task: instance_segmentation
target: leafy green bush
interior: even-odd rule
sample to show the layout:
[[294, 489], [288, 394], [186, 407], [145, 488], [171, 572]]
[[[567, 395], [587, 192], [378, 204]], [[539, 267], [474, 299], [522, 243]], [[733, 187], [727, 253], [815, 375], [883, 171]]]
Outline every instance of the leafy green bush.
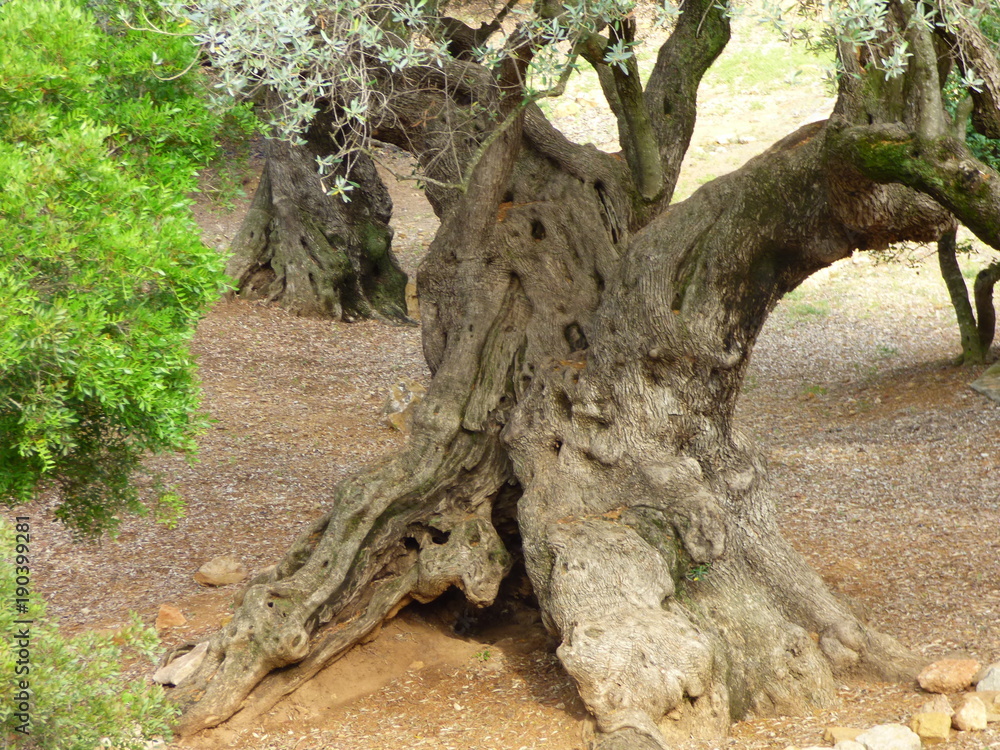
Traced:
[[[152, 659], [160, 647], [155, 631], [142, 625], [134, 615], [131, 624], [114, 634], [85, 633], [68, 639], [61, 635], [56, 624], [47, 618], [43, 600], [32, 595], [27, 613], [13, 614], [16, 591], [14, 528], [0, 518], [0, 601], [6, 603], [0, 609], [0, 700], [0, 733], [7, 748], [11, 737], [16, 738], [14, 746], [26, 750], [95, 750], [106, 737], [115, 748], [143, 748], [145, 739], [167, 735], [176, 707], [166, 701], [163, 689], [154, 684], [128, 680], [122, 674], [122, 660], [139, 656]], [[30, 722], [27, 735], [16, 731], [23, 723], [18, 706], [25, 702], [20, 680], [28, 684]], [[14, 620], [32, 620], [27, 641], [30, 657], [21, 656], [16, 633], [25, 627]], [[30, 671], [16, 672], [19, 662]]]
[[81, 534], [113, 530], [123, 509], [142, 513], [147, 507], [130, 478], [146, 452], [193, 451], [194, 437], [205, 421], [198, 414], [199, 392], [187, 343], [207, 304], [217, 298], [223, 284], [221, 259], [201, 243], [184, 193], [195, 186], [196, 168], [212, 156], [222, 117], [210, 109], [197, 69], [171, 81], [152, 75], [154, 61], [167, 73], [190, 64], [195, 49], [186, 38], [133, 32], [114, 34], [102, 30], [81, 3], [70, 0], [12, 0], [0, 5], [0, 269], [0, 501], [10, 505], [27, 501], [49, 486], [61, 491], [57, 515]]

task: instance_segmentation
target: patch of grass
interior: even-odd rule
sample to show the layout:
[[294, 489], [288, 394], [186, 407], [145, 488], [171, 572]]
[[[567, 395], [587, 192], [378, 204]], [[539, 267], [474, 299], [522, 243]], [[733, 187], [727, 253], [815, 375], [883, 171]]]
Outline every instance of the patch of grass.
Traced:
[[762, 93], [786, 86], [811, 85], [832, 65], [832, 56], [828, 53], [818, 54], [799, 45], [790, 45], [780, 41], [772, 41], [753, 46], [743, 45], [727, 48], [705, 77], [705, 84], [728, 87], [735, 92], [751, 90]]
[[792, 302], [787, 308], [789, 317], [795, 320], [802, 321], [812, 319], [822, 318], [826, 316], [830, 313], [830, 308], [829, 303], [825, 300], [816, 300], [813, 302]]
[[817, 385], [811, 385], [803, 388], [803, 393], [809, 397], [814, 397], [826, 395], [829, 390], [825, 387]]

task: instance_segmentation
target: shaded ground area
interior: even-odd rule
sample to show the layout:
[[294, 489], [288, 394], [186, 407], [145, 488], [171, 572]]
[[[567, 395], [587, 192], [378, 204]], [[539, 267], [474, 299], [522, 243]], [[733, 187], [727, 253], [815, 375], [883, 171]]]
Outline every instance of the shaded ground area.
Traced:
[[[825, 271], [788, 297], [766, 326], [754, 357], [738, 420], [767, 450], [786, 532], [836, 590], [852, 598], [877, 626], [929, 658], [962, 651], [990, 663], [1000, 657], [1000, 407], [966, 388], [979, 371], [952, 367], [959, 339], [944, 289], [932, 264], [880, 266], [861, 258]], [[344, 324], [304, 319], [235, 300], [218, 304], [201, 325], [194, 343], [213, 427], [203, 440], [200, 462], [190, 466], [175, 458], [155, 461], [188, 501], [188, 514], [173, 531], [139, 519], [127, 522], [118, 541], [98, 546], [77, 546], [48, 516], [44, 502], [32, 507], [38, 587], [67, 630], [118, 627], [133, 609], [151, 624], [161, 603], [180, 607], [190, 622], [163, 634], [167, 647], [208, 634], [228, 617], [235, 588], [206, 590], [191, 577], [201, 563], [219, 554], [235, 553], [253, 573], [277, 560], [305, 522], [319, 514], [336, 481], [401, 445], [404, 437], [383, 424], [379, 413], [390, 385], [401, 376], [427, 381], [417, 329], [370, 323]], [[304, 750], [479, 749], [580, 749], [585, 713], [530, 608], [518, 607], [475, 623], [458, 601], [409, 608], [374, 641], [360, 647], [263, 718], [236, 721], [177, 747]], [[826, 101], [794, 86], [733, 91], [732, 82], [710, 82], [705, 119], [696, 135], [694, 169], [682, 191], [760, 150]], [[861, 726], [905, 719], [925, 699], [908, 686], [843, 685], [840, 706], [811, 716], [741, 722], [728, 742], [690, 744], [700, 750], [728, 744], [753, 748], [818, 745], [827, 723]], [[412, 184], [389, 181], [396, 205], [396, 249], [411, 274], [434, 231], [434, 216]], [[795, 123], [762, 118], [761, 130], [728, 136], [710, 114], [753, 100], [764, 113], [784, 108]], [[198, 211], [208, 241], [222, 247], [238, 225], [244, 202], [229, 211], [204, 203]], [[949, 747], [1000, 747], [1000, 730], [995, 723], [988, 732], [965, 735]], [[580, 110], [563, 113], [571, 127], [599, 129], [604, 117], [587, 109], [584, 91]]]

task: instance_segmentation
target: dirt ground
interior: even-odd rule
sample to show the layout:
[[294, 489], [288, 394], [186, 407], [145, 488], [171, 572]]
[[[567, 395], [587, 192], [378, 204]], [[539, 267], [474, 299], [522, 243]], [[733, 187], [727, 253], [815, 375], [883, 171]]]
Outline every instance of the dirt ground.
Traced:
[[[787, 298], [765, 327], [753, 360], [738, 420], [769, 456], [776, 498], [787, 534], [836, 591], [855, 600], [875, 625], [929, 659], [962, 652], [990, 664], [1000, 657], [1000, 407], [968, 389], [978, 370], [952, 366], [959, 339], [945, 291], [931, 263], [881, 265], [860, 257], [826, 270]], [[179, 607], [189, 622], [163, 632], [166, 647], [209, 635], [228, 615], [236, 587], [204, 589], [191, 577], [203, 561], [233, 552], [252, 573], [276, 561], [306, 522], [320, 514], [337, 481], [402, 445], [405, 438], [384, 424], [379, 414], [390, 385], [400, 377], [427, 381], [417, 329], [370, 323], [347, 324], [299, 318], [260, 305], [221, 301], [202, 322], [194, 342], [213, 428], [205, 435], [198, 464], [167, 457], [154, 461], [188, 501], [187, 516], [171, 531], [144, 520], [128, 520], [118, 540], [98, 545], [75, 545], [41, 502], [23, 512], [34, 517], [39, 589], [67, 631], [118, 627], [132, 609], [151, 624], [161, 603]], [[262, 717], [244, 717], [172, 747], [187, 750], [389, 750], [424, 747], [439, 750], [570, 750], [583, 747], [586, 713], [554, 655], [554, 645], [530, 610], [516, 610], [480, 626], [466, 624], [459, 601], [407, 607], [374, 641], [359, 647]], [[693, 190], [705, 175], [731, 168], [829, 105], [823, 88], [796, 83], [769, 90], [742, 90], [733, 81], [709, 83], [682, 193]], [[730, 739], [689, 742], [689, 748], [777, 748], [822, 744], [822, 727], [832, 724], [861, 727], [907, 719], [926, 698], [911, 685], [849, 684], [841, 686], [837, 702], [808, 716], [754, 719], [734, 725]], [[412, 184], [389, 181], [395, 203], [396, 251], [411, 274], [434, 232], [434, 215]], [[231, 239], [247, 201], [241, 198], [229, 209], [201, 200], [198, 213], [207, 241], [221, 248]], [[610, 133], [607, 114], [595, 111], [584, 90], [556, 120], [569, 131]], [[1000, 724], [984, 732], [956, 736], [949, 748], [1000, 748]], [[751, 110], [735, 136], [729, 135], [734, 111]], [[244, 186], [252, 194], [253, 167]]]

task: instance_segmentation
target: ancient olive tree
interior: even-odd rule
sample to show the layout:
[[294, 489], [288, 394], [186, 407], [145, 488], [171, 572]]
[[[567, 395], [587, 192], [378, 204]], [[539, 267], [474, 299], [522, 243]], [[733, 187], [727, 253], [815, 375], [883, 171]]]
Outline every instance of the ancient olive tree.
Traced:
[[[366, 135], [411, 151], [419, 162], [441, 226], [419, 271], [424, 350], [433, 379], [406, 448], [337, 487], [323, 516], [308, 526], [279, 564], [250, 583], [231, 622], [211, 638], [199, 669], [175, 691], [185, 710], [181, 731], [190, 732], [224, 721], [251, 699], [269, 704], [367, 636], [409, 601], [427, 602], [456, 586], [474, 606], [492, 603], [516, 558], [522, 558], [559, 656], [595, 720], [594, 748], [662, 748], [671, 736], [723, 731], [731, 721], [752, 712], [790, 711], [829, 699], [837, 675], [905, 678], [917, 660], [838, 601], [779, 532], [761, 453], [732, 425], [735, 404], [758, 331], [778, 300], [814, 272], [852, 253], [907, 239], [933, 242], [960, 220], [990, 246], [1000, 247], [1000, 180], [952, 136], [941, 93], [943, 76], [955, 65], [975, 92], [979, 121], [997, 124], [995, 60], [982, 45], [973, 7], [897, 0], [867, 2], [863, 17], [829, 7], [829, 37], [842, 67], [833, 115], [787, 136], [737, 171], [706, 184], [686, 201], [670, 204], [680, 165], [693, 131], [699, 82], [730, 39], [730, 14], [715, 0], [685, 0], [644, 82], [632, 52], [638, 32], [626, 6], [549, 2], [527, 7], [510, 35], [452, 54], [447, 41], [477, 31], [433, 16], [441, 9], [399, 6], [399, 29], [380, 38], [404, 58], [417, 37], [435, 42], [441, 52], [409, 64], [393, 64], [362, 45], [350, 51], [367, 65], [374, 92], [390, 92], [366, 110]], [[608, 153], [564, 138], [533, 104], [541, 86], [558, 93], [564, 68], [546, 67], [561, 53], [594, 66], [619, 127], [620, 153]], [[311, 4], [314, 43], [336, 44], [325, 31], [350, 4]], [[320, 111], [347, 111], [355, 103], [329, 88], [308, 103]], [[708, 565], [712, 573], [693, 584], [685, 574]]]
[[[360, 16], [282, 0], [243, 6], [223, 0], [202, 2], [195, 13], [185, 6], [174, 7], [175, 14], [187, 14], [200, 26], [199, 38], [230, 92], [253, 101], [271, 129], [265, 144], [265, 165], [253, 201], [233, 242], [226, 272], [235, 281], [235, 295], [276, 303], [298, 314], [349, 320], [361, 317], [406, 321], [405, 276], [392, 250], [391, 199], [369, 156], [358, 146], [367, 141], [365, 123], [359, 116], [377, 106], [368, 77], [376, 74], [355, 51], [366, 39], [359, 33], [358, 18], [380, 15], [369, 28], [380, 33], [388, 9], [370, 4]], [[301, 86], [308, 87], [308, 96], [300, 95]]]

